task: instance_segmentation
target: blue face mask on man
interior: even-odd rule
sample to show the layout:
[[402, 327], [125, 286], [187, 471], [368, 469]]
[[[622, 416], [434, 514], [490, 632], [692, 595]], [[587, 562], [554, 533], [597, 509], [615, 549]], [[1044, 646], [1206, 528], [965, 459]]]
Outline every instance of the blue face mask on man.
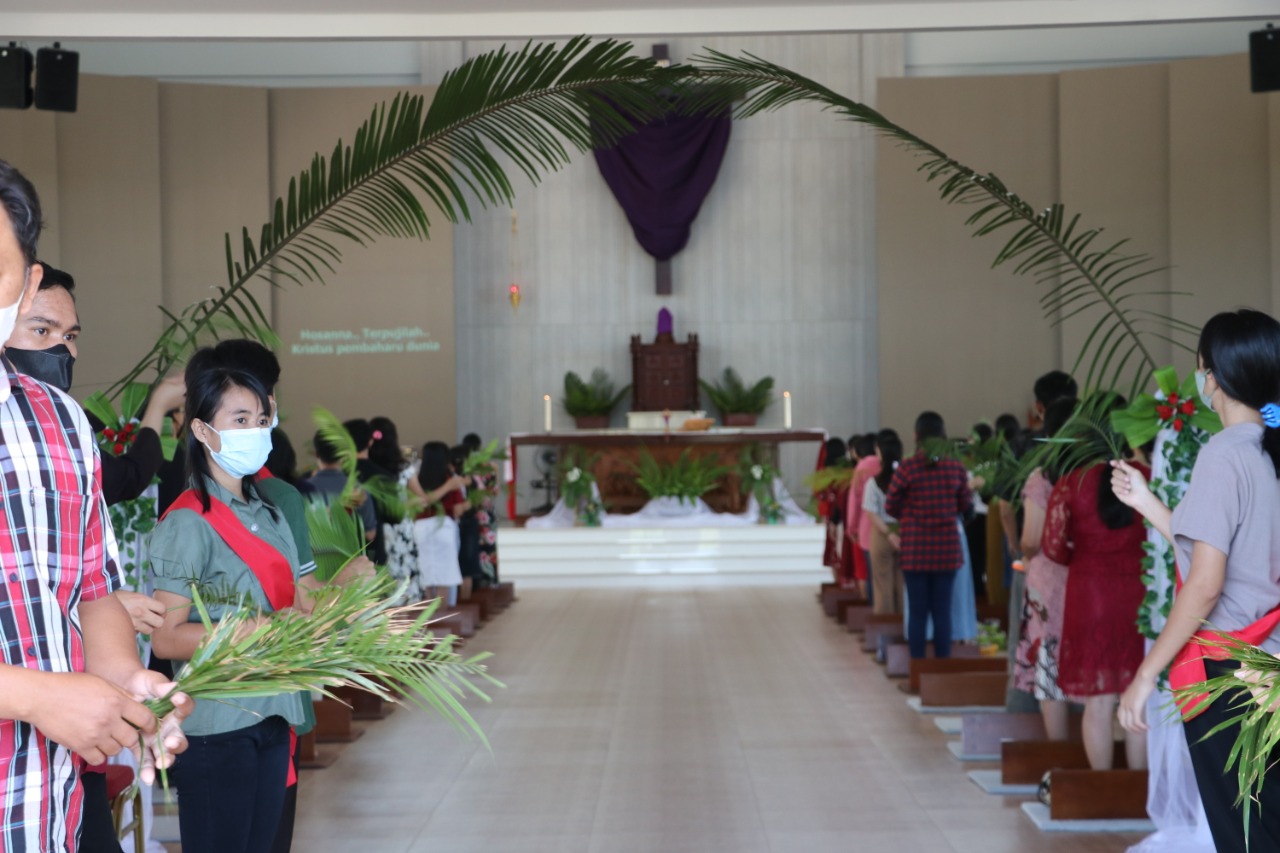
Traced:
[[258, 473], [266, 462], [272, 448], [270, 427], [242, 429], [232, 429], [219, 431], [206, 424], [205, 426], [220, 437], [221, 449], [217, 451], [210, 449], [212, 460], [226, 473], [238, 479]]

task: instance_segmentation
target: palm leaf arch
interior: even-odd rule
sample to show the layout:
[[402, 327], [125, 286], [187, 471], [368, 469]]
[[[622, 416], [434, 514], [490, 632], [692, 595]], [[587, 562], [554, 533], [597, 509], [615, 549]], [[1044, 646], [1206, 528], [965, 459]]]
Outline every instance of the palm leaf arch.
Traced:
[[737, 57], [709, 50], [689, 65], [663, 69], [649, 59], [634, 57], [630, 43], [578, 37], [561, 46], [529, 43], [518, 51], [498, 50], [472, 58], [444, 77], [428, 109], [421, 95], [402, 94], [375, 109], [348, 146], [339, 141], [328, 159], [317, 154], [309, 167], [293, 179], [254, 241], [245, 227], [238, 242], [226, 235], [227, 281], [213, 296], [175, 315], [150, 352], [112, 389], [115, 394], [150, 369], [159, 377], [206, 337], [224, 332], [271, 340], [265, 313], [245, 285], [260, 277], [274, 284], [322, 282], [342, 259], [341, 242], [365, 246], [382, 237], [429, 238], [431, 222], [419, 192], [453, 223], [471, 219], [472, 208], [512, 203], [515, 191], [498, 155], [507, 158], [533, 183], [570, 162], [575, 153], [611, 143], [641, 122], [672, 110], [727, 111], [742, 119], [798, 103], [811, 103], [891, 139], [923, 160], [919, 169], [946, 203], [977, 207], [965, 220], [976, 236], [1012, 232], [992, 262], [1046, 286], [1040, 302], [1048, 319], [1056, 324], [1100, 308], [1102, 316], [1087, 337], [1072, 372], [1084, 371], [1084, 389], [1137, 391], [1158, 366], [1148, 343], [1155, 338], [1189, 350], [1184, 338], [1197, 330], [1191, 325], [1148, 308], [1146, 298], [1168, 296], [1168, 291], [1137, 291], [1133, 285], [1161, 270], [1148, 254], [1127, 252], [1127, 240], [1103, 240], [1103, 228], [1085, 227], [1059, 203], [1036, 210], [995, 176], [972, 169], [874, 110], [797, 73], [749, 54]]

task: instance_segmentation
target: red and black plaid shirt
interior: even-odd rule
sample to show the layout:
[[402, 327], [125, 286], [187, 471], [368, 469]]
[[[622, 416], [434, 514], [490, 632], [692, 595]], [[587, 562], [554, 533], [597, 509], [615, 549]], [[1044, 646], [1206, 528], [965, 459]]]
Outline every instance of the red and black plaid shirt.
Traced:
[[[51, 672], [83, 671], [86, 665], [77, 605], [109, 594], [119, 585], [115, 545], [101, 490], [101, 474], [93, 434], [82, 409], [68, 396], [25, 376], [9, 373], [0, 377], [12, 393], [0, 406], [0, 571], [0, 663]], [[75, 850], [82, 800], [78, 769], [83, 760], [24, 722], [4, 718], [0, 723], [0, 852]]]
[[903, 571], [949, 571], [958, 569], [964, 561], [958, 523], [959, 517], [971, 509], [973, 500], [968, 483], [968, 473], [959, 461], [952, 459], [934, 459], [918, 453], [900, 463], [892, 479], [886, 499], [885, 513], [899, 520], [901, 544], [900, 564]]

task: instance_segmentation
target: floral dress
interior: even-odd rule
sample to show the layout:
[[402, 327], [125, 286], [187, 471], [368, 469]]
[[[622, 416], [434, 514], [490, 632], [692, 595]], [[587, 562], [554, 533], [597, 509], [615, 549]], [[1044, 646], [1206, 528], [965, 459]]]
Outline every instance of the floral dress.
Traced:
[[[1014, 659], [1014, 684], [1017, 689], [1034, 694], [1038, 700], [1064, 700], [1065, 696], [1058, 685], [1058, 657], [1061, 640], [1067, 572], [1066, 566], [1054, 562], [1041, 550], [1027, 561], [1021, 635]], [[1036, 470], [1027, 480], [1022, 493], [1024, 504], [1035, 504], [1046, 514], [1053, 486], [1040, 470]]]
[[[409, 581], [403, 597], [406, 602], [415, 602], [421, 600], [423, 593], [420, 579], [418, 555], [414, 532], [414, 519], [408, 516], [395, 523], [383, 523], [383, 532], [387, 555], [387, 568], [392, 577], [398, 582]], [[402, 499], [407, 499], [409, 481], [417, 473], [414, 465], [405, 465], [400, 472], [398, 478]]]
[[497, 518], [495, 508], [498, 478], [496, 473], [491, 472], [477, 476], [484, 491], [484, 496], [476, 510], [479, 529], [479, 558], [481, 570], [488, 584], [496, 584], [499, 580], [497, 545]]

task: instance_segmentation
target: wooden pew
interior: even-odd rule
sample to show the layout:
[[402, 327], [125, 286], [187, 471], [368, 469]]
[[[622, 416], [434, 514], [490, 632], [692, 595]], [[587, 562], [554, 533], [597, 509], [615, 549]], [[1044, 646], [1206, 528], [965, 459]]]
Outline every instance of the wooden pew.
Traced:
[[821, 604], [828, 590], [840, 589], [840, 584], [833, 582], [822, 582], [816, 595], [817, 601]]
[[1119, 769], [1106, 771], [1053, 769], [1050, 781], [1050, 818], [1054, 820], [1142, 819], [1147, 817], [1148, 773], [1144, 770]]
[[824, 589], [822, 595], [822, 604], [825, 615], [836, 620], [839, 616], [838, 607], [841, 601], [854, 601], [862, 604], [866, 604], [865, 598], [855, 590], [850, 588], [837, 587], [833, 589]]
[[954, 707], [979, 706], [1004, 707], [1006, 699], [1007, 676], [1005, 672], [957, 672], [921, 673], [919, 694], [922, 707]]
[[500, 582], [492, 586], [500, 604], [505, 608], [514, 603], [517, 599], [515, 595], [514, 582]]
[[899, 614], [871, 614], [867, 617], [864, 628], [862, 649], [873, 654], [878, 650], [879, 639], [880, 635], [898, 636], [902, 634], [903, 628], [903, 617]]
[[[892, 678], [904, 678], [910, 676], [911, 661], [909, 645], [905, 642], [891, 643], [886, 650], [885, 662], [886, 666], [885, 676]], [[966, 644], [952, 644], [951, 654], [953, 658], [964, 658], [969, 659], [979, 657], [981, 653], [977, 646]], [[926, 648], [926, 658], [932, 658], [934, 653], [932, 643], [927, 643]]]
[[[986, 713], [964, 715], [961, 724], [962, 755], [1001, 755], [1003, 741], [1045, 741], [1046, 737], [1042, 716], [1037, 713]], [[1081, 714], [1071, 714], [1069, 725], [1069, 740], [1081, 741]]]
[[364, 734], [364, 730], [353, 725], [352, 709], [345, 704], [334, 699], [326, 697], [314, 703], [314, 708], [317, 722], [314, 731], [318, 743], [349, 743], [355, 741]]
[[353, 720], [380, 720], [385, 718], [393, 712], [395, 706], [383, 701], [380, 697], [361, 689], [348, 686], [340, 686], [333, 690], [338, 699], [350, 706]]
[[849, 632], [864, 632], [867, 619], [871, 614], [871, 606], [867, 604], [865, 599], [840, 600], [837, 605], [837, 621], [845, 626]]
[[[1078, 741], [1019, 741], [1007, 740], [1001, 743], [1001, 779], [1004, 784], [1039, 784], [1046, 772], [1061, 770], [1090, 770], [1083, 743]], [[1113, 767], [1126, 768], [1123, 744], [1117, 742]]]
[[[910, 659], [907, 692], [915, 694], [921, 692], [921, 677], [926, 674], [934, 675], [940, 674], [996, 673], [1007, 676], [1007, 661], [1003, 655], [998, 657], [972, 656], [951, 657], [946, 659], [928, 658]], [[1003, 694], [999, 704], [1004, 704]]]
[[298, 760], [300, 769], [323, 769], [332, 764], [337, 758], [336, 752], [331, 749], [323, 749], [318, 746], [315, 729], [298, 737]]

